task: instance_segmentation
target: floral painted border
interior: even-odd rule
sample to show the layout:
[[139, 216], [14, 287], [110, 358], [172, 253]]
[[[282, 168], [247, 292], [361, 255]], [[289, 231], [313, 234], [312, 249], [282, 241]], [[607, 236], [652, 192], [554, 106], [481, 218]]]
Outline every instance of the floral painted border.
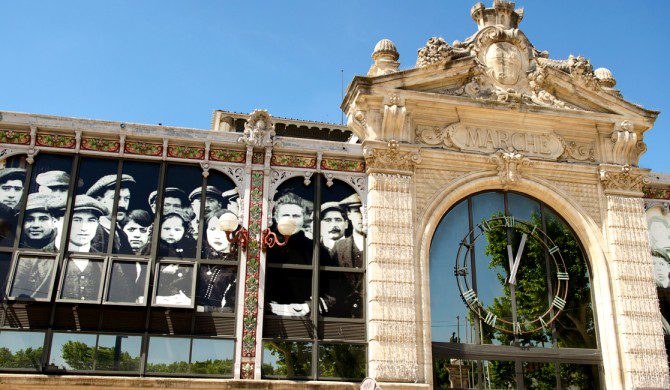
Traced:
[[[246, 265], [244, 305], [242, 340], [242, 357], [255, 359], [256, 353], [256, 335], [258, 316], [258, 299], [261, 246], [259, 239], [261, 233], [263, 198], [263, 185], [264, 175], [262, 170], [253, 170], [251, 174], [249, 218], [249, 235], [250, 239], [248, 244]], [[241, 375], [242, 379], [254, 379], [255, 360], [243, 362]]]
[[210, 160], [227, 162], [240, 163], [245, 162], [246, 156], [245, 151], [232, 150], [222, 149], [211, 149], [209, 155]]
[[205, 151], [204, 147], [189, 146], [181, 145], [169, 145], [167, 151], [168, 156], [176, 158], [191, 159], [202, 160], [205, 156]]
[[0, 143], [19, 144], [26, 145], [30, 144], [31, 140], [30, 133], [26, 132], [17, 131], [11, 130], [0, 130]]
[[88, 150], [106, 152], [117, 153], [120, 149], [120, 141], [111, 139], [105, 139], [90, 137], [83, 137], [81, 143], [81, 149]]
[[658, 199], [669, 200], [670, 198], [670, 189], [665, 189], [645, 187], [643, 188], [644, 198]]
[[355, 172], [365, 172], [365, 165], [364, 161], [324, 158], [321, 163], [321, 167], [322, 169], [338, 171]]
[[124, 152], [131, 154], [143, 155], [154, 156], [158, 156], [162, 155], [163, 151], [163, 145], [139, 141], [128, 141], [125, 143]]
[[252, 164], [264, 164], [265, 160], [265, 154], [261, 152], [254, 152], [252, 155]]
[[71, 149], [75, 148], [76, 144], [76, 138], [73, 136], [57, 134], [37, 134], [36, 139], [36, 145], [50, 147]]
[[271, 165], [276, 166], [290, 167], [305, 168], [316, 168], [316, 157], [276, 154], [271, 156]]

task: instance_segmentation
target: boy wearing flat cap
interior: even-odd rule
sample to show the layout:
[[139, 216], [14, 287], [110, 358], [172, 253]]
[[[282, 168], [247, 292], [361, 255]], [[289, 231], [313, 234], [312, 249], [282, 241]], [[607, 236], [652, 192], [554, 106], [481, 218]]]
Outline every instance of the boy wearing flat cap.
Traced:
[[38, 174], [35, 178], [35, 181], [39, 186], [38, 192], [43, 193], [52, 193], [67, 194], [69, 187], [70, 179], [70, 175], [63, 171], [55, 170]]
[[41, 193], [33, 193], [28, 195], [23, 223], [23, 236], [21, 240], [22, 247], [38, 249], [43, 249], [54, 248], [54, 243], [58, 234], [59, 220], [62, 216], [64, 210], [59, 210], [58, 203], [62, 203], [57, 197], [51, 194]]
[[[100, 223], [96, 238], [96, 242], [100, 243], [101, 247], [95, 248], [101, 252], [106, 252], [111, 228], [111, 214], [113, 210], [115, 190], [117, 178], [117, 174], [110, 174], [102, 177], [90, 187], [86, 194], [88, 196], [95, 199], [104, 205], [107, 212], [100, 219]], [[115, 253], [132, 253], [132, 249], [130, 245], [127, 237], [121, 228], [127, 215], [131, 193], [130, 186], [136, 183], [133, 177], [124, 173], [121, 177], [121, 185], [118, 197], [117, 214], [113, 248]]]
[[5, 168], [0, 170], [0, 202], [10, 208], [16, 209], [18, 206], [23, 194], [24, 188], [24, 182], [26, 173], [24, 168]]
[[75, 203], [70, 230], [69, 243], [69, 250], [75, 252], [104, 252], [97, 241], [96, 233], [100, 225], [100, 218], [109, 213], [108, 209], [99, 201], [87, 195], [78, 195], [75, 199]]

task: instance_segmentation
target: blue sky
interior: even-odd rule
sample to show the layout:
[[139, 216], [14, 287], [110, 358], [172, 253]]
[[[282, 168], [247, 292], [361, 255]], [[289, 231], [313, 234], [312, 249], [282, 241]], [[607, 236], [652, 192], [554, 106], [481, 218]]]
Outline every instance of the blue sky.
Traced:
[[[377, 40], [387, 37], [395, 42], [401, 55], [401, 68], [413, 67], [417, 50], [432, 36], [442, 36], [449, 42], [470, 36], [476, 28], [468, 13], [475, 1], [281, 1], [1, 1], [0, 26], [2, 57], [0, 64], [0, 110], [203, 128], [209, 128], [213, 109], [223, 109], [247, 113], [256, 108], [266, 108], [272, 115], [333, 122], [340, 121], [340, 69], [344, 69], [345, 84], [356, 74], [365, 74], [371, 63], [370, 55]], [[565, 58], [570, 54], [586, 56], [595, 67], [610, 67], [626, 99], [663, 113], [645, 139], [649, 148], [640, 165], [659, 171], [670, 172], [666, 150], [669, 145], [670, 83], [664, 71], [670, 58], [667, 51], [670, 28], [666, 19], [670, 6], [667, 2], [581, 1], [531, 1], [516, 2], [527, 11], [520, 27], [539, 50], [548, 50], [552, 58]]]

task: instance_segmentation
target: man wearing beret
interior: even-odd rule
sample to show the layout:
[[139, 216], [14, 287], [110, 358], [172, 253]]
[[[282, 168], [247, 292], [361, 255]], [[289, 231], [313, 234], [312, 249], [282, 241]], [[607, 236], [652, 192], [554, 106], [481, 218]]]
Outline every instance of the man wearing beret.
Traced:
[[24, 182], [26, 174], [25, 169], [21, 168], [4, 168], [0, 170], [0, 202], [10, 208], [16, 209], [18, 206], [23, 194], [24, 188]]
[[[97, 251], [103, 252], [107, 252], [107, 245], [111, 228], [111, 223], [117, 177], [116, 173], [102, 177], [90, 187], [86, 194], [90, 197], [94, 198], [105, 206], [107, 213], [100, 218], [100, 222], [95, 241]], [[134, 178], [124, 173], [121, 178], [121, 184], [118, 196], [117, 215], [113, 247], [115, 253], [133, 253], [127, 237], [121, 228], [127, 215], [131, 194], [131, 185], [135, 184]]]
[[77, 195], [75, 199], [75, 205], [73, 211], [69, 240], [69, 250], [75, 252], [102, 252], [99, 245], [95, 245], [94, 239], [100, 225], [101, 216], [108, 215], [109, 212], [105, 205], [93, 198], [87, 195]]
[[48, 247], [53, 247], [57, 234], [59, 218], [63, 215], [56, 215], [56, 211], [51, 206], [59, 200], [54, 195], [43, 193], [33, 193], [28, 195], [25, 210], [25, 216], [23, 222], [23, 236], [21, 242], [22, 247], [38, 249], [45, 249]]

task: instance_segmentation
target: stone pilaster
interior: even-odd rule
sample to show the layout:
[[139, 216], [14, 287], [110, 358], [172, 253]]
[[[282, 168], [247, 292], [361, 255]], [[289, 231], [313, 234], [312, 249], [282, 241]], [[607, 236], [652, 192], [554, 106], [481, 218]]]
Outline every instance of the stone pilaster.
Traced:
[[369, 375], [378, 381], [413, 382], [418, 380], [417, 318], [415, 294], [417, 290], [413, 235], [413, 188], [412, 179], [414, 166], [421, 158], [415, 148], [404, 148], [392, 140], [387, 145], [366, 143], [365, 150], [369, 176], [368, 209], [369, 216], [367, 254], [367, 315]]
[[606, 233], [610, 251], [613, 300], [621, 354], [624, 385], [626, 389], [670, 389], [670, 380], [655, 283], [653, 278], [652, 261], [649, 247], [647, 227], [641, 191], [644, 179], [642, 171], [628, 166], [601, 166], [600, 172], [607, 201]]

